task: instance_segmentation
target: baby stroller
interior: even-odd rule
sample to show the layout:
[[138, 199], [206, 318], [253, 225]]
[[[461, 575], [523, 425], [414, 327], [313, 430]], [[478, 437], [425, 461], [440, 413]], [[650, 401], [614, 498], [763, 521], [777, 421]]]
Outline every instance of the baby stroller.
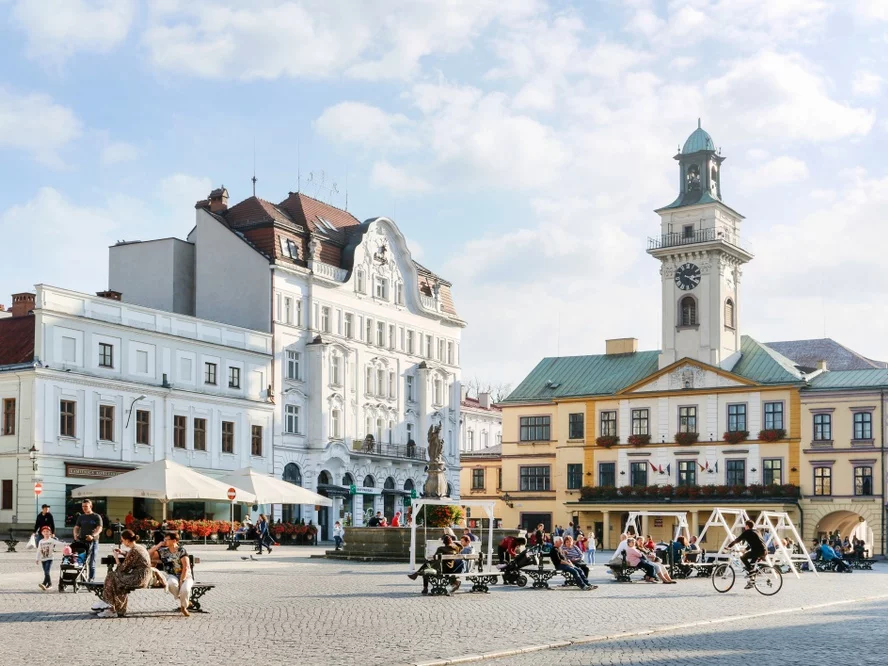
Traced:
[[64, 548], [61, 563], [60, 574], [58, 587], [59, 593], [64, 592], [66, 587], [71, 586], [76, 594], [79, 585], [83, 585], [87, 581], [86, 559], [88, 546], [85, 542], [79, 541], [74, 541], [71, 545]]
[[532, 546], [518, 554], [515, 558], [505, 564], [500, 566], [503, 573], [503, 583], [509, 585], [516, 585], [520, 587], [525, 587], [527, 583], [527, 576], [522, 573], [521, 569], [528, 566], [534, 566], [538, 564], [538, 555], [542, 549], [540, 547]]

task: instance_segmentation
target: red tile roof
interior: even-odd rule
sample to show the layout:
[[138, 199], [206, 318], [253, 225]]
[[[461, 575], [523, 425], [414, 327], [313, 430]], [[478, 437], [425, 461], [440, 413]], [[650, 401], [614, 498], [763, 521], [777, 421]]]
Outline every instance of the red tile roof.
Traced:
[[33, 315], [18, 317], [11, 317], [0, 319], [0, 366], [18, 364], [33, 361], [35, 345], [35, 319]]
[[284, 210], [298, 223], [304, 224], [312, 231], [318, 230], [327, 231], [323, 226], [319, 226], [318, 219], [322, 218], [331, 224], [336, 230], [359, 225], [360, 221], [348, 212], [315, 199], [304, 194], [291, 192], [287, 198], [277, 206]]
[[498, 404], [492, 403], [491, 404], [489, 409], [485, 410], [485, 408], [481, 407], [480, 403], [478, 399], [474, 398], [467, 397], [461, 401], [461, 406], [479, 410], [490, 411], [502, 411], [502, 408]]

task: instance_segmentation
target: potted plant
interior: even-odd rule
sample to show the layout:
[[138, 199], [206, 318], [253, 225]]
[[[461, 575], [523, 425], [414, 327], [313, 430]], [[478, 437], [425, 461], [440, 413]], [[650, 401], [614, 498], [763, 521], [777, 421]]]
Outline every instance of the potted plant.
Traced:
[[651, 439], [650, 434], [633, 434], [628, 437], [627, 444], [638, 447], [644, 446], [650, 443]]
[[748, 439], [749, 432], [744, 430], [738, 431], [728, 431], [723, 434], [723, 440], [730, 444], [737, 444]]
[[680, 485], [675, 488], [674, 495], [677, 499], [685, 499], [689, 498], [690, 491], [690, 487], [685, 485]]
[[658, 486], [658, 496], [662, 498], [671, 498], [674, 494], [674, 487], [670, 484], [665, 484], [667, 485]]
[[785, 438], [787, 432], [783, 429], [762, 429], [758, 435], [758, 440], [766, 442], [774, 442]]
[[619, 436], [601, 436], [596, 439], [596, 445], [606, 448], [610, 448], [615, 445], [619, 443]]
[[693, 432], [677, 432], [674, 437], [676, 443], [680, 445], [689, 445], [693, 444], [697, 442], [699, 438], [699, 433]]

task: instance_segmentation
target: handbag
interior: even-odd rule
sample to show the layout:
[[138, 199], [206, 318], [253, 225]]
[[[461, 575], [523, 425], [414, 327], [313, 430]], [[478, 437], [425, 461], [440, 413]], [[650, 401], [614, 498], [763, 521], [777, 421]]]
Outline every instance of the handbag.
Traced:
[[26, 546], [27, 549], [36, 549], [37, 545], [36, 540], [36, 538], [34, 534], [32, 534], [29, 539]]

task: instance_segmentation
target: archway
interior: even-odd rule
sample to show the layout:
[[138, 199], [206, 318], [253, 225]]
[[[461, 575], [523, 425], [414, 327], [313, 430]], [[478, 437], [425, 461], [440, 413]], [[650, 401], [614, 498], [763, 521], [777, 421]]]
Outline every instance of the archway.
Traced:
[[[363, 502], [363, 512], [364, 514], [363, 521], [364, 526], [373, 517], [376, 511], [376, 495], [372, 493], [367, 493], [362, 496]], [[363, 488], [375, 488], [375, 480], [373, 476], [369, 474], [364, 477], [362, 485]]]
[[[343, 498], [342, 507], [342, 514], [340, 517], [344, 524], [349, 525], [354, 525], [354, 518], [353, 514], [354, 508], [354, 495], [349, 492], [348, 496]], [[352, 474], [348, 473], [345, 473], [342, 478], [342, 485], [346, 488], [351, 489], [351, 487], [355, 485], [355, 480]]]
[[383, 490], [383, 510], [384, 516], [388, 519], [389, 523], [393, 517], [395, 512], [396, 486], [394, 478], [390, 477], [387, 477], [384, 483]]
[[[284, 467], [282, 478], [285, 481], [293, 484], [299, 486], [303, 485], [302, 473], [298, 465], [291, 462]], [[282, 518], [283, 522], [294, 523], [298, 523], [302, 516], [302, 509], [301, 505], [282, 505]]]
[[823, 539], [838, 532], [842, 538], [847, 537], [851, 542], [855, 538], [863, 540], [867, 551], [872, 555], [875, 549], [874, 531], [865, 518], [859, 514], [846, 510], [838, 510], [821, 517], [815, 528], [817, 537]]
[[[330, 539], [331, 531], [330, 507], [322, 506], [318, 510], [318, 541]], [[328, 492], [323, 486], [329, 486], [332, 482], [332, 476], [329, 471], [324, 470], [319, 473], [317, 481], [318, 489], [318, 494], [325, 496], [329, 496]]]

